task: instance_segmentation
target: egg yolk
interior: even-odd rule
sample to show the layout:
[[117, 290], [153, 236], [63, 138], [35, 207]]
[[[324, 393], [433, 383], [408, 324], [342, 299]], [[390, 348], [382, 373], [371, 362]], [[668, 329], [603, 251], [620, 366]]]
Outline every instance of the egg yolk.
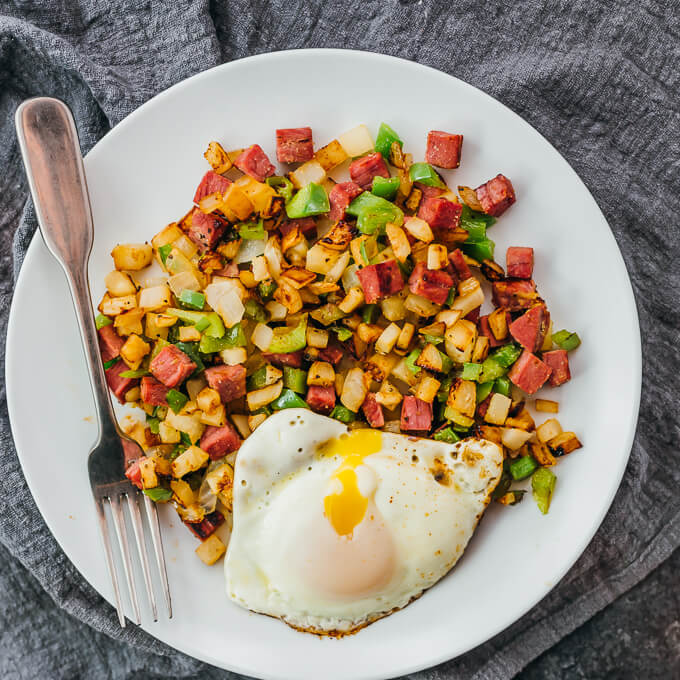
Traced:
[[321, 456], [340, 456], [343, 460], [331, 478], [337, 481], [342, 489], [338, 492], [328, 494], [324, 499], [324, 510], [327, 518], [338, 535], [351, 537], [354, 529], [364, 518], [368, 505], [368, 499], [361, 494], [358, 485], [356, 468], [361, 465], [366, 457], [380, 451], [382, 446], [382, 433], [376, 430], [366, 429], [358, 429], [325, 443], [320, 449]]

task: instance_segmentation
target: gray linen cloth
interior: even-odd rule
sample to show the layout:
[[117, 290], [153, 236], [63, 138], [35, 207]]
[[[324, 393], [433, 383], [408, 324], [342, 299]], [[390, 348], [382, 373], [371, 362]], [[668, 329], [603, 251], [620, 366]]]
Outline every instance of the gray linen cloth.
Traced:
[[[0, 313], [0, 332], [5, 336], [13, 282], [36, 224], [30, 208], [13, 128], [13, 111], [24, 97], [54, 94], [73, 108], [85, 153], [104, 133], [150, 97], [186, 77], [219, 63], [266, 51], [306, 47], [352, 47], [394, 54], [444, 70], [490, 93], [525, 118], [555, 145], [582, 177], [606, 215], [624, 255], [633, 283], [640, 314], [644, 359], [644, 381], [638, 433], [624, 482], [602, 527], [578, 563], [544, 601], [506, 631], [461, 658], [411, 678], [511, 678], [529, 662], [647, 575], [680, 544], [680, 485], [678, 405], [680, 262], [680, 113], [677, 96], [680, 80], [680, 16], [676, 4], [647, 0], [613, 3], [602, 0], [574, 0], [568, 3], [498, 0], [494, 3], [348, 0], [344, 2], [255, 1], [129, 0], [102, 2], [95, 0], [0, 0]], [[9, 428], [3, 383], [0, 395], [0, 677], [11, 678], [233, 677], [173, 651], [134, 627], [119, 630], [113, 609], [82, 579], [60, 550], [38, 513], [19, 467]], [[42, 406], [49, 409], [49, 397], [36, 388]], [[26, 366], [26, 380], [36, 380], [32, 366]], [[616, 343], [616, 336], [588, 340]]]

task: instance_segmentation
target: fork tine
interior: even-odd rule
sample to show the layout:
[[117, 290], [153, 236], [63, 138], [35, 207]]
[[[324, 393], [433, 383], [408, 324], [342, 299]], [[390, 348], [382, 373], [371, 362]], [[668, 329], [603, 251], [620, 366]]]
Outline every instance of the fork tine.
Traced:
[[172, 606], [162, 541], [159, 522], [156, 505], [146, 496], [144, 496], [145, 507], [151, 530], [152, 538], [156, 560], [162, 583], [169, 618], [172, 618]]
[[137, 625], [141, 625], [141, 617], [131, 564], [130, 554], [125, 521], [121, 505], [118, 496], [113, 496], [109, 498], [112, 514], [123, 558], [123, 564], [135, 616]]
[[145, 584], [152, 612], [154, 622], [158, 621], [157, 608], [152, 583], [146, 546], [144, 539], [142, 521], [138, 501], [140, 494], [136, 489], [132, 494], [127, 494], [128, 504], [132, 519], [132, 525], [141, 562]]
[[105, 551], [106, 562], [114, 590], [116, 608], [121, 628], [126, 628], [126, 621], [122, 605], [118, 580], [113, 558], [109, 532], [102, 499], [95, 499], [95, 504]]

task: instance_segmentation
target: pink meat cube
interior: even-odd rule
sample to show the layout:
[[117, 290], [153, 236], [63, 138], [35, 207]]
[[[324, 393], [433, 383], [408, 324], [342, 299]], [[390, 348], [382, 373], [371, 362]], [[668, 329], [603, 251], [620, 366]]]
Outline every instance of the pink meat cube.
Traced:
[[156, 406], [167, 406], [166, 396], [169, 388], [151, 376], [143, 376], [140, 384], [141, 394], [141, 398], [144, 403]]
[[558, 386], [570, 380], [571, 377], [567, 350], [559, 349], [542, 353], [542, 359], [552, 370], [549, 381], [550, 386]]
[[492, 282], [492, 298], [493, 304], [497, 307], [504, 307], [509, 311], [513, 312], [528, 309], [536, 303], [539, 298], [537, 293], [535, 284], [533, 280], [504, 280]]
[[381, 153], [377, 152], [352, 161], [349, 167], [350, 176], [353, 181], [365, 190], [370, 190], [372, 186], [373, 178], [379, 176], [386, 178], [390, 177], [389, 171]]
[[507, 376], [515, 385], [528, 394], [533, 394], [547, 381], [552, 372], [551, 368], [528, 350], [524, 350], [520, 357], [513, 365]]
[[353, 199], [363, 192], [362, 188], [354, 182], [342, 182], [335, 185], [328, 194], [330, 206], [329, 218], [333, 221], [339, 221], [344, 219], [346, 209]]
[[459, 249], [455, 249], [449, 253], [449, 260], [454, 269], [458, 279], [462, 281], [473, 276], [470, 269], [461, 250]]
[[206, 172], [196, 190], [193, 201], [197, 204], [206, 196], [216, 192], [221, 194], [225, 194], [230, 184], [232, 184], [231, 180], [218, 174], [211, 170]]
[[184, 521], [185, 524], [194, 535], [199, 539], [204, 540], [210, 536], [225, 520], [224, 516], [218, 511], [216, 510], [205, 516], [204, 519], [199, 522], [192, 522]]
[[531, 352], [536, 352], [541, 348], [550, 324], [550, 315], [545, 305], [541, 304], [531, 308], [509, 325], [509, 331], [512, 336], [522, 347]]
[[112, 366], [104, 371], [105, 373], [108, 386], [121, 403], [125, 403], [124, 396], [128, 390], [134, 387], [139, 383], [139, 379], [121, 377], [120, 373], [130, 370], [123, 360], [119, 360]]
[[485, 213], [494, 216], [499, 216], [509, 208], [516, 200], [514, 189], [510, 180], [501, 173], [475, 190], [477, 197]]
[[290, 353], [263, 353], [263, 357], [268, 361], [278, 366], [287, 366], [297, 368], [301, 368], [303, 359], [303, 351], [297, 351]]
[[109, 324], [98, 329], [99, 343], [101, 355], [104, 362], [107, 362], [120, 355], [120, 350], [124, 343], [124, 341], [115, 331], [113, 324]]
[[449, 169], [453, 169], [459, 167], [460, 163], [460, 156], [463, 140], [463, 135], [447, 133], [442, 131], [433, 131], [428, 132], [425, 160], [429, 163], [438, 167]]
[[440, 270], [429, 270], [424, 262], [419, 262], [416, 265], [408, 281], [410, 291], [416, 295], [421, 295], [436, 304], [444, 304], [448, 297], [450, 291], [454, 285], [453, 279], [446, 271]]
[[326, 386], [313, 385], [309, 386], [306, 398], [307, 403], [313, 411], [326, 415], [330, 414], [334, 407], [336, 402], [336, 394], [333, 386]]
[[242, 441], [238, 434], [232, 425], [228, 423], [221, 427], [214, 426], [208, 426], [204, 432], [200, 440], [200, 448], [210, 455], [211, 460], [216, 460], [230, 453], [239, 449]]
[[274, 175], [275, 168], [263, 150], [258, 144], [254, 144], [242, 152], [236, 159], [233, 164], [242, 171], [252, 177], [257, 181], [262, 182], [268, 177]]
[[397, 263], [395, 260], [388, 260], [374, 265], [369, 265], [358, 270], [357, 274], [364, 293], [365, 303], [370, 304], [375, 303], [380, 299], [396, 293], [402, 290], [404, 283], [401, 272]]
[[508, 247], [506, 255], [506, 265], [508, 278], [531, 279], [533, 274], [534, 258], [534, 252], [532, 247]]
[[277, 159], [280, 163], [289, 163], [304, 162], [312, 159], [314, 155], [313, 144], [312, 131], [310, 127], [299, 127], [301, 128], [276, 129]]
[[417, 216], [426, 221], [434, 231], [441, 230], [455, 229], [459, 226], [462, 209], [462, 205], [449, 201], [444, 198], [423, 198], [420, 203]]
[[224, 232], [226, 227], [226, 223], [214, 214], [205, 214], [199, 208], [194, 208], [191, 217], [191, 224], [187, 235], [199, 248], [203, 253], [214, 248]]
[[205, 371], [205, 376], [209, 386], [217, 391], [223, 404], [226, 404], [245, 395], [246, 393], [246, 368], [242, 365], [238, 364], [233, 366], [221, 365], [209, 367]]
[[150, 361], [149, 369], [153, 376], [168, 388], [173, 388], [183, 382], [187, 377], [193, 373], [197, 366], [191, 359], [191, 358], [174, 345], [167, 345]]
[[431, 404], [412, 396], [408, 395], [404, 397], [402, 406], [400, 427], [402, 431], [416, 431], [420, 432], [429, 431], [432, 421], [433, 413]]
[[382, 428], [385, 423], [382, 406], [376, 400], [375, 394], [368, 393], [361, 407], [369, 425], [373, 428]]

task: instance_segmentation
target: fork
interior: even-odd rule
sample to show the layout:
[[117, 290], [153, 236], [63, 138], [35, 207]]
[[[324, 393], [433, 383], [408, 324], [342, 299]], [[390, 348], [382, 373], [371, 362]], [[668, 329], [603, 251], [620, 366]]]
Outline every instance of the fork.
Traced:
[[135, 622], [141, 624], [141, 616], [133, 572], [130, 545], [127, 533], [124, 506], [128, 507], [145, 586], [154, 622], [158, 618], [143, 524], [139, 504], [143, 500], [169, 618], [173, 615], [158, 516], [155, 504], [125, 477], [126, 448], [128, 460], [144, 455], [139, 445], [121, 432], [114, 415], [98, 346], [98, 335], [93, 316], [87, 270], [94, 232], [91, 210], [77, 132], [71, 111], [62, 101], [53, 98], [39, 97], [24, 101], [17, 109], [15, 120], [19, 143], [43, 240], [65, 272], [73, 299], [95, 401], [99, 436], [88, 456], [88, 472], [103, 541], [104, 555], [113, 586], [118, 617], [121, 627], [125, 627], [126, 622], [105, 508], [108, 504], [118, 541]]

